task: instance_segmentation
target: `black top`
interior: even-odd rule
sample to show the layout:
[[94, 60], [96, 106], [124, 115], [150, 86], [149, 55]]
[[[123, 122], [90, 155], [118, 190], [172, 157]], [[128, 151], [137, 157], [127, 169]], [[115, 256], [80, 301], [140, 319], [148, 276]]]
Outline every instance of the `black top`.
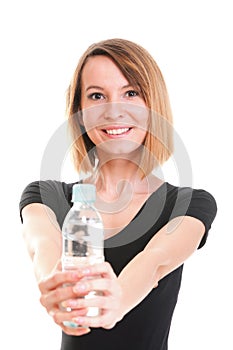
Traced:
[[[88, 350], [93, 349], [110, 350], [166, 350], [170, 326], [180, 287], [183, 265], [159, 281], [158, 287], [153, 289], [142, 302], [129, 312], [113, 329], [107, 330], [100, 328], [93, 329], [89, 334], [79, 337], [62, 334], [61, 350]], [[199, 246], [199, 249], [205, 244], [209, 230], [217, 212], [216, 202], [211, 194], [203, 190], [198, 190], [185, 187], [177, 187], [165, 182], [158, 190], [153, 193], [139, 211], [135, 217], [121, 232], [105, 241], [104, 253], [106, 261], [110, 262], [117, 276], [131, 259], [141, 251], [155, 234], [174, 217], [185, 215], [194, 217], [202, 221], [205, 226], [205, 234]], [[20, 203], [20, 212], [27, 205], [31, 203], [43, 203], [50, 207], [54, 212], [61, 228], [65, 217], [71, 205], [72, 184], [49, 180], [34, 182], [27, 186], [22, 195]]]

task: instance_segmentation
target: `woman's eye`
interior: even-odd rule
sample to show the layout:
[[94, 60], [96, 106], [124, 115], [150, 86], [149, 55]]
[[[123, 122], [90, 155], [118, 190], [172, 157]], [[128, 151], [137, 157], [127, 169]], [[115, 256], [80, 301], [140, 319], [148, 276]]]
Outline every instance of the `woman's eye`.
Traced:
[[103, 94], [99, 93], [93, 93], [89, 95], [88, 98], [94, 100], [99, 100], [104, 98]]
[[126, 92], [126, 96], [129, 97], [135, 97], [139, 95], [140, 94], [136, 91], [134, 90], [130, 90]]

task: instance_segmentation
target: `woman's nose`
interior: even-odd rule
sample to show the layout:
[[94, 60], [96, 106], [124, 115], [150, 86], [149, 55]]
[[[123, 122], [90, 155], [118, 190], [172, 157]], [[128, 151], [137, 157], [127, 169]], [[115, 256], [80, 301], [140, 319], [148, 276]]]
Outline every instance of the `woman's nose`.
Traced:
[[120, 118], [122, 118], [124, 115], [124, 104], [119, 102], [110, 102], [105, 105], [104, 118], [108, 120], [114, 120]]

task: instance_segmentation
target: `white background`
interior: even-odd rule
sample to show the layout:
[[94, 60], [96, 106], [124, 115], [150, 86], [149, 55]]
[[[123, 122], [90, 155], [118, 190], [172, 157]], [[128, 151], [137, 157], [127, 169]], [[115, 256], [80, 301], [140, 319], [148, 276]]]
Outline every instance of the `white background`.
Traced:
[[[42, 154], [53, 132], [64, 122], [65, 92], [80, 55], [93, 42], [114, 37], [120, 37], [136, 41], [150, 51], [162, 70], [169, 92], [174, 115], [175, 127], [185, 145], [192, 163], [193, 187], [206, 189], [214, 195], [218, 204], [218, 213], [210, 232], [208, 244], [189, 259], [185, 267], [179, 301], [174, 315], [170, 336], [170, 350], [233, 349], [231, 317], [232, 313], [232, 250], [231, 246], [232, 220], [231, 160], [232, 142], [231, 120], [233, 116], [232, 99], [233, 63], [232, 44], [232, 13], [230, 1], [181, 0], [141, 1], [69, 1], [9, 1], [1, 2], [0, 8], [1, 62], [0, 66], [1, 158], [1, 216], [2, 230], [0, 250], [1, 265], [1, 341], [5, 349], [59, 349], [60, 331], [39, 304], [39, 296], [30, 261], [21, 236], [21, 227], [18, 211], [18, 203], [22, 191], [29, 182], [39, 179]], [[169, 164], [164, 168], [166, 179], [172, 183], [176, 183], [176, 173]], [[64, 167], [62, 176], [68, 181], [74, 176]]]

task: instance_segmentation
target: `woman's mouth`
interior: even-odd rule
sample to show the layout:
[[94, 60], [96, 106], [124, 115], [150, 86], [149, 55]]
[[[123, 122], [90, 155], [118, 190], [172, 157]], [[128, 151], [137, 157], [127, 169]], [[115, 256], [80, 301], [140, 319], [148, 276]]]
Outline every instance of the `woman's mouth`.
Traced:
[[120, 128], [118, 129], [109, 129], [105, 130], [106, 133], [110, 135], [121, 135], [126, 133], [131, 129], [129, 128]]
[[116, 127], [112, 128], [102, 129], [102, 131], [106, 134], [110, 136], [124, 136], [128, 134], [132, 128], [128, 127], [119, 127], [117, 128]]

